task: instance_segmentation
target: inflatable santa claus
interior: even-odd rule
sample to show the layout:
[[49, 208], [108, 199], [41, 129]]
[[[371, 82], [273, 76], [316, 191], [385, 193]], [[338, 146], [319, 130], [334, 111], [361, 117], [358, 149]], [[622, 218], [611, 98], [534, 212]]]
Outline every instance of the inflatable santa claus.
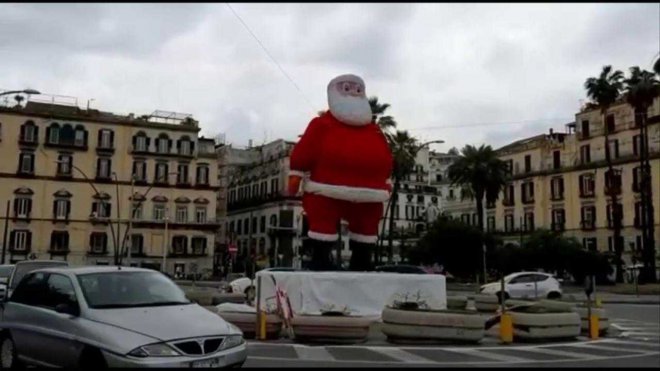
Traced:
[[365, 82], [356, 75], [343, 75], [333, 79], [327, 87], [329, 110], [312, 120], [303, 135], [293, 149], [290, 159], [290, 172], [288, 190], [290, 194], [298, 194], [302, 181], [303, 207], [309, 222], [308, 236], [313, 248], [311, 270], [332, 270], [331, 251], [338, 238], [337, 225], [341, 219], [348, 221], [350, 246], [352, 252], [349, 269], [355, 271], [371, 270], [372, 254], [377, 240], [378, 226], [383, 214], [383, 202], [389, 198], [391, 190], [389, 182], [393, 164], [392, 154], [384, 135], [373, 120], [372, 111], [365, 93]]

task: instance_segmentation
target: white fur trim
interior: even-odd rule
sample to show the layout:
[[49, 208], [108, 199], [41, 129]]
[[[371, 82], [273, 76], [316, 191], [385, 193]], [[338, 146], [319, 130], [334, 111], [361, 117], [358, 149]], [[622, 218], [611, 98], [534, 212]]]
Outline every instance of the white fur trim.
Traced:
[[328, 234], [316, 232], [309, 230], [308, 233], [308, 237], [315, 240], [326, 241], [331, 241], [333, 242], [338, 240], [338, 234]]
[[378, 238], [376, 235], [371, 236], [367, 235], [359, 234], [351, 232], [349, 232], [349, 239], [353, 240], [357, 242], [365, 243], [369, 243], [372, 244], [377, 242]]
[[305, 172], [301, 171], [294, 170], [290, 170], [289, 172], [289, 176], [297, 176], [303, 178], [305, 177]]
[[347, 81], [357, 83], [363, 86], [364, 87], [365, 85], [364, 80], [358, 76], [357, 75], [349, 74], [345, 74], [336, 77], [331, 80], [328, 85], [328, 90], [332, 88], [333, 85], [340, 81], [343, 81], [341, 82]]
[[355, 187], [334, 185], [320, 183], [309, 180], [304, 183], [304, 191], [309, 193], [322, 195], [330, 198], [353, 202], [383, 202], [388, 200], [390, 196], [388, 190]]

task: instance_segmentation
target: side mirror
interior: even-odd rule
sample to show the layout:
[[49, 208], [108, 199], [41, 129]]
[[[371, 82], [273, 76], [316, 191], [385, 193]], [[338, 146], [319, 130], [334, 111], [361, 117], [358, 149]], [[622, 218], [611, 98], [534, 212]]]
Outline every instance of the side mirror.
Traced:
[[59, 304], [55, 307], [55, 311], [58, 313], [68, 314], [73, 316], [77, 316], [81, 313], [79, 313], [79, 309], [77, 306], [70, 304], [62, 303], [64, 304]]

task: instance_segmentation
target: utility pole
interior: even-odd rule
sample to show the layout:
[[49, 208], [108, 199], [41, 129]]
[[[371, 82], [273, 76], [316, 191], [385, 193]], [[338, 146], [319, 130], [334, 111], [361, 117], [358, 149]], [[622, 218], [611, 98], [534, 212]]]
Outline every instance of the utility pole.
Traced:
[[162, 249], [163, 251], [162, 263], [162, 267], [161, 269], [163, 273], [166, 273], [166, 260], [167, 254], [169, 250], [168, 246], [169, 238], [168, 233], [169, 211], [169, 207], [170, 206], [166, 205], [165, 210], [165, 225], [163, 245]]
[[131, 260], [132, 254], [132, 236], [128, 233], [131, 233], [132, 229], [132, 223], [136, 209], [134, 204], [132, 200], [134, 196], [134, 186], [135, 176], [131, 174], [131, 189], [130, 193], [131, 197], [130, 208], [131, 211], [128, 222], [128, 229], [126, 233], [128, 238], [128, 266], [130, 267]]
[[10, 206], [10, 202], [8, 199], [7, 203], [5, 217], [5, 222], [3, 236], [2, 254], [1, 263], [5, 265], [6, 250], [8, 231], [9, 218]]

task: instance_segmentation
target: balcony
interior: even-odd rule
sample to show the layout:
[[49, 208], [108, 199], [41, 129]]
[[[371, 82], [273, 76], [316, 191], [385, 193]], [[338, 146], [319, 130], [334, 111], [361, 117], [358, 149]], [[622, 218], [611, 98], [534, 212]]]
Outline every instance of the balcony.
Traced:
[[552, 202], [553, 201], [563, 201], [564, 199], [564, 194], [562, 193], [556, 194], [558, 193], [552, 193], [550, 198]]
[[115, 150], [115, 148], [111, 145], [98, 145], [96, 148], [97, 155], [98, 154], [114, 154]]
[[8, 250], [9, 250], [10, 253], [15, 254], [24, 254], [26, 255], [30, 253], [31, 251], [31, 247], [27, 247], [21, 248], [10, 246]]
[[38, 138], [35, 136], [25, 136], [21, 135], [19, 138], [19, 145], [26, 146], [37, 146], [38, 144]]
[[592, 189], [591, 191], [588, 191], [580, 192], [580, 197], [583, 198], [594, 198], [595, 196], [595, 191], [594, 193]]
[[580, 222], [581, 228], [581, 229], [586, 231], [595, 230], [595, 221], [593, 220], [583, 220]]
[[522, 202], [524, 204], [533, 204], [535, 202], [534, 197], [522, 197], [521, 203]]
[[104, 248], [93, 247], [89, 247], [91, 248], [87, 251], [87, 255], [90, 256], [103, 256], [108, 254], [108, 252], [107, 248], [103, 247]]
[[553, 222], [551, 225], [551, 229], [554, 231], [560, 232], [565, 230], [565, 222]]
[[638, 229], [643, 229], [645, 226], [642, 220], [642, 218], [636, 217], [634, 219], [634, 227]]
[[[607, 224], [608, 229], [615, 229], [616, 225], [614, 220], [608, 219]], [[622, 228], [623, 226], [622, 220], [617, 223], [619, 224], [619, 228]]]
[[70, 249], [68, 247], [66, 248], [50, 248], [47, 252], [53, 256], [58, 256], [67, 255], [70, 253]]
[[515, 204], [514, 200], [508, 199], [506, 198], [502, 200], [502, 205], [505, 206], [514, 206]]
[[612, 186], [605, 186], [604, 190], [604, 194], [607, 196], [621, 195], [621, 186], [619, 185], [614, 185]]

